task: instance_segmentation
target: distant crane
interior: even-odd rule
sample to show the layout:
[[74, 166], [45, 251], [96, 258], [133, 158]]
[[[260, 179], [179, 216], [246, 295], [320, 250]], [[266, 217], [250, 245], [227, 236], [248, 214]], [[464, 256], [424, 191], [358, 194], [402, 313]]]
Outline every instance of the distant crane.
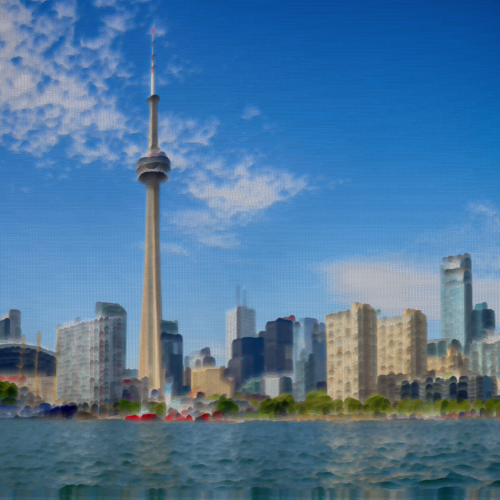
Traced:
[[35, 395], [34, 393], [35, 401], [35, 405], [37, 404], [39, 396], [39, 380], [38, 369], [39, 353], [41, 346], [41, 333], [42, 332], [38, 331], [37, 336], [37, 346], [35, 362]]
[[59, 346], [60, 338], [60, 325], [57, 325], [56, 344], [56, 372], [54, 377], [53, 388], [53, 399], [52, 403], [56, 405], [57, 397], [57, 386], [58, 364], [58, 360], [59, 352], [60, 344]]

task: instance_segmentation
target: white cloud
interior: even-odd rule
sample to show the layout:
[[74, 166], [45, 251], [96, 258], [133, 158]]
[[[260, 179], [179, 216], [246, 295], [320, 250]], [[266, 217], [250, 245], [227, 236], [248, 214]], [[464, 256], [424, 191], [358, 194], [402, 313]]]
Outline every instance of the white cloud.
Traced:
[[48, 169], [53, 168], [54, 164], [55, 166], [55, 161], [48, 159], [50, 160], [44, 160], [38, 161], [35, 163], [35, 167], [38, 169]]
[[203, 122], [190, 118], [185, 119], [171, 114], [168, 114], [159, 121], [159, 133], [160, 141], [179, 148], [181, 144], [186, 144], [205, 147], [210, 145], [210, 140], [215, 136], [219, 122], [216, 118], [211, 118]]
[[185, 248], [178, 244], [161, 244], [161, 252], [168, 254], [172, 254], [184, 256], [187, 256], [188, 254], [187, 250]]
[[0, 30], [4, 42], [0, 51], [0, 68], [3, 83], [0, 96], [0, 110], [2, 117], [0, 128], [0, 144], [14, 151], [27, 152], [35, 156], [41, 156], [65, 138], [71, 138], [69, 156], [81, 156], [84, 163], [88, 163], [103, 156], [113, 158], [112, 142], [122, 138], [127, 126], [127, 119], [108, 95], [107, 79], [114, 74], [122, 55], [111, 47], [114, 40], [113, 30], [103, 25], [98, 39], [78, 41], [75, 37], [76, 5], [73, 1], [55, 3], [53, 12], [40, 12], [36, 3], [25, 4], [12, 0], [0, 2]]
[[119, 0], [94, 0], [94, 5], [99, 8], [108, 7], [115, 7], [118, 2], [119, 4]]
[[448, 228], [442, 231], [431, 232], [419, 237], [400, 254], [372, 258], [365, 256], [350, 259], [326, 262], [319, 265], [314, 269], [325, 281], [329, 291], [336, 302], [348, 305], [352, 302], [364, 302], [381, 309], [383, 314], [390, 316], [400, 315], [402, 310], [409, 308], [421, 309], [432, 320], [440, 319], [440, 267], [443, 257], [468, 252], [472, 259], [472, 268], [473, 304], [487, 302], [490, 308], [500, 312], [500, 246], [498, 240], [498, 230], [500, 229], [499, 210], [496, 205], [488, 201], [477, 203], [470, 203], [466, 208], [472, 219], [460, 226]]
[[108, 27], [120, 32], [124, 32], [131, 28], [129, 21], [132, 17], [131, 13], [124, 12], [120, 13], [105, 17], [103, 20]]
[[249, 223], [274, 204], [291, 198], [307, 187], [307, 180], [303, 177], [297, 177], [285, 171], [270, 169], [256, 169], [252, 158], [248, 157], [231, 167], [225, 167], [221, 159], [212, 161], [203, 169], [194, 171], [187, 183], [186, 192], [206, 205], [205, 209], [180, 212], [171, 216], [171, 223], [185, 233], [196, 237], [200, 243], [209, 246], [223, 248], [233, 248], [239, 244], [234, 228]]
[[59, 2], [55, 4], [54, 9], [57, 13], [58, 19], [62, 19], [64, 17], [72, 18], [76, 18], [76, 2], [72, 1], [65, 0], [64, 2]]
[[256, 117], [261, 115], [261, 111], [257, 108], [254, 106], [246, 106], [241, 117], [244, 120], [250, 120]]
[[381, 309], [383, 315], [392, 316], [399, 316], [403, 310], [410, 308], [422, 310], [430, 320], [440, 318], [439, 261], [434, 267], [421, 265], [410, 261], [394, 260], [360, 258], [356, 259], [323, 263], [316, 268], [317, 273], [324, 279], [330, 292], [337, 302], [349, 305], [353, 302], [366, 303], [377, 309]]

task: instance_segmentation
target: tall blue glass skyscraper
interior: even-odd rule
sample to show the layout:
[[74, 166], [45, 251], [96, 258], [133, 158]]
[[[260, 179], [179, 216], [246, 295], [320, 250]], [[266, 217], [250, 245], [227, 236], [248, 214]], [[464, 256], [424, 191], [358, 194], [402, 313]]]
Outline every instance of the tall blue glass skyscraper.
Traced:
[[443, 258], [441, 266], [441, 324], [442, 338], [451, 340], [456, 339], [461, 343], [466, 353], [469, 351], [471, 341], [472, 329], [471, 321], [472, 311], [472, 283], [471, 260], [471, 256], [467, 254]]
[[313, 344], [312, 339], [313, 333], [318, 327], [318, 320], [314, 318], [300, 318], [294, 325], [293, 356], [293, 373], [294, 397], [300, 401], [304, 401], [306, 394], [306, 364], [310, 356], [313, 352]]

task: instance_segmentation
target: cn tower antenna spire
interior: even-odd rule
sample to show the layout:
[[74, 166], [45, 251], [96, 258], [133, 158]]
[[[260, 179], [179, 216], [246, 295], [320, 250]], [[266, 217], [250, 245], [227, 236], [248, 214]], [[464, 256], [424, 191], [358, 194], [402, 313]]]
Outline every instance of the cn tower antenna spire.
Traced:
[[155, 43], [154, 39], [155, 31], [154, 26], [151, 31], [152, 42], [151, 43], [152, 47], [151, 64], [151, 96], [155, 95], [156, 77], [155, 52], [154, 43]]

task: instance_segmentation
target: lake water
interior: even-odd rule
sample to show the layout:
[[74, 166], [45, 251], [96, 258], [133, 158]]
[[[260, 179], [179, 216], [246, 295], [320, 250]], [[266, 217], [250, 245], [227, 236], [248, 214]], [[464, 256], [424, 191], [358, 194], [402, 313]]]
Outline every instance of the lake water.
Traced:
[[249, 422], [241, 424], [211, 423], [141, 423], [116, 420], [86, 421], [1, 419], [0, 424], [0, 498], [7, 498], [182, 498], [243, 499], [398, 498], [500, 498], [500, 420], [357, 422]]

